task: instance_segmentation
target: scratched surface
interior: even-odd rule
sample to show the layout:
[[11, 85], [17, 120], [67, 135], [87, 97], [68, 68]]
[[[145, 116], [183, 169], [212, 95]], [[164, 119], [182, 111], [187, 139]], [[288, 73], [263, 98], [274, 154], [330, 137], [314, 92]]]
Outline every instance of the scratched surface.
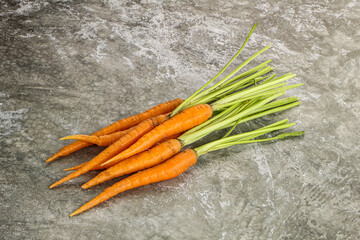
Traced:
[[[155, 1], [60, 1], [44, 1], [0, 0], [0, 236], [4, 239], [306, 239], [360, 239], [360, 159], [359, 155], [360, 83], [360, 5], [358, 1], [280, 1], [271, 3], [263, 1], [169, 1], [162, 3]], [[286, 118], [298, 124], [292, 129], [308, 131], [304, 137], [269, 143], [238, 146], [208, 154], [201, 157], [196, 165], [176, 179], [126, 192], [77, 217], [69, 218], [68, 214], [115, 181], [84, 191], [79, 186], [96, 174], [89, 173], [50, 191], [47, 186], [66, 175], [62, 169], [87, 161], [102, 150], [98, 147], [90, 147], [47, 165], [44, 160], [66, 144], [57, 140], [62, 136], [80, 133], [89, 133], [107, 125], [118, 119], [143, 111], [153, 105], [178, 97], [185, 98], [214, 76], [239, 48], [247, 33], [255, 21], [259, 21], [258, 27], [235, 65], [270, 43], [273, 47], [255, 60], [250, 67], [270, 58], [277, 74], [292, 72], [298, 75], [291, 81], [304, 83], [303, 87], [289, 91], [287, 95], [298, 95], [303, 102], [300, 107], [238, 126], [237, 131], [246, 131]], [[209, 137], [206, 141], [221, 136], [222, 132]]]

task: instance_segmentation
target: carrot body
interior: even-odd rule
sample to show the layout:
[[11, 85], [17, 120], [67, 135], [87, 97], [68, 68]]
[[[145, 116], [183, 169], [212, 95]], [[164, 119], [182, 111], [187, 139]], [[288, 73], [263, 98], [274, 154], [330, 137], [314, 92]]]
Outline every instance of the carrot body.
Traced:
[[87, 172], [99, 164], [109, 159], [130, 146], [134, 143], [145, 134], [150, 131], [156, 126], [168, 119], [168, 116], [164, 115], [160, 115], [155, 117], [148, 119], [139, 124], [135, 127], [127, 134], [122, 137], [104, 150], [94, 158], [88, 162], [83, 166], [60, 180], [51, 185], [50, 188], [52, 188], [62, 183], [79, 176]]
[[177, 133], [183, 132], [196, 126], [204, 122], [211, 117], [212, 113], [212, 109], [210, 105], [204, 104], [200, 104], [189, 108], [181, 112], [162, 124], [158, 126], [146, 134], [142, 137], [134, 144], [130, 147], [109, 160], [100, 165], [104, 166], [113, 162], [117, 162], [130, 157], [151, 147], [165, 138], [169, 136], [173, 135]]
[[[109, 163], [102, 165], [97, 166], [94, 170], [106, 169], [111, 167], [119, 163], [119, 162], [127, 160], [128, 159], [121, 159], [123, 160], [119, 160], [113, 161]], [[172, 135], [171, 136], [166, 138], [159, 142], [159, 144], [160, 144], [167, 141], [171, 139], [176, 139], [184, 133], [182, 132], [180, 133], [179, 133]]]
[[[173, 111], [173, 110], [184, 101], [181, 99], [175, 99], [164, 103], [162, 103], [152, 108], [151, 108], [144, 112], [118, 121], [92, 134], [93, 135], [97, 136], [110, 134], [117, 131], [125, 130], [133, 126], [137, 125], [141, 122], [152, 117], [153, 117]], [[51, 162], [59, 157], [66, 156], [76, 151], [81, 149], [93, 145], [90, 143], [78, 141], [64, 147], [48, 159], [47, 158], [46, 162]]]
[[141, 171], [126, 178], [105, 189], [105, 190], [96, 197], [81, 207], [69, 216], [73, 216], [85, 211], [106, 200], [122, 192], [135, 188], [157, 182], [168, 180], [174, 178], [184, 172], [189, 168], [195, 164], [197, 160], [197, 155], [195, 151], [191, 149], [187, 149], [168, 160], [154, 167]]
[[[107, 165], [102, 166], [98, 165], [91, 169], [94, 170], [100, 170], [109, 168], [113, 166], [119, 162], [114, 162]], [[171, 139], [176, 139], [183, 134], [183, 132], [171, 136], [167, 138], [160, 142], [160, 143], [165, 142]], [[76, 170], [78, 169], [86, 164], [87, 162], [80, 164], [76, 166], [65, 169], [63, 170], [66, 171]]]
[[84, 163], [68, 168], [67, 168], [62, 171], [71, 171], [76, 170], [80, 168], [89, 162], [85, 162]]
[[81, 149], [85, 148], [94, 144], [91, 143], [78, 141], [76, 141], [62, 148], [56, 153], [46, 160], [46, 162], [51, 162], [60, 157], [66, 156]]
[[59, 140], [76, 140], [90, 143], [95, 144], [99, 146], [108, 146], [115, 142], [116, 141], [121, 137], [125, 135], [133, 129], [131, 128], [129, 128], [129, 129], [121, 131], [119, 131], [106, 135], [97, 136], [93, 135], [73, 135], [64, 137]]
[[152, 167], [163, 162], [168, 159], [177, 154], [181, 151], [182, 145], [180, 141], [175, 139], [171, 139], [159, 144], [148, 150], [135, 155], [122, 161], [98, 174], [98, 175], [83, 185], [82, 188], [86, 189], [111, 179], [132, 173]]

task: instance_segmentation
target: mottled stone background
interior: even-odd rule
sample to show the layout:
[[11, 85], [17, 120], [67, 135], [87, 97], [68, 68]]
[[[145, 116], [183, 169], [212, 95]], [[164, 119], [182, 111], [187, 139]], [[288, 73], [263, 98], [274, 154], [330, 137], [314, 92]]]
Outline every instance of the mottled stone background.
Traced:
[[[132, 1], [106, 0], [102, 1], [0, 0], [0, 239], [349, 239], [359, 239], [360, 213], [359, 134], [360, 104], [360, 5], [358, 0], [322, 1]], [[293, 71], [298, 76], [290, 82], [305, 83], [303, 87], [287, 92], [303, 99], [300, 107], [239, 126], [238, 131], [245, 131], [286, 118], [297, 123], [293, 130], [307, 130], [304, 137], [268, 143], [238, 146], [212, 153], [201, 157], [196, 165], [176, 179], [126, 192], [77, 217], [69, 218], [68, 214], [98, 194], [108, 183], [85, 191], [80, 188], [81, 184], [96, 174], [92, 172], [50, 191], [47, 186], [66, 175], [62, 169], [87, 161], [102, 149], [98, 147], [91, 147], [49, 164], [43, 161], [67, 143], [57, 141], [61, 136], [80, 133], [90, 133], [119, 119], [142, 111], [153, 105], [178, 97], [185, 98], [216, 74], [238, 49], [248, 32], [257, 20], [260, 24], [235, 65], [270, 43], [273, 47], [256, 60], [250, 67], [271, 58], [277, 74]], [[223, 132], [206, 139], [219, 137]]]

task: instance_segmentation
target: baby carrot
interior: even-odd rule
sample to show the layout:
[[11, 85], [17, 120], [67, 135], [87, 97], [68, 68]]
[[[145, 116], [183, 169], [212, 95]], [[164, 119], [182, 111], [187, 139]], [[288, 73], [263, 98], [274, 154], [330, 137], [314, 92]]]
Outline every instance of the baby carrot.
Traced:
[[108, 146], [115, 142], [116, 141], [121, 137], [125, 135], [130, 132], [133, 128], [129, 128], [129, 129], [121, 131], [119, 131], [106, 135], [97, 136], [93, 135], [73, 135], [64, 137], [59, 140], [76, 140], [90, 143], [95, 144], [99, 146]]
[[[148, 150], [126, 159], [119, 162], [120, 163], [114, 162], [101, 166], [108, 169], [100, 173], [93, 179], [86, 183], [83, 187], [87, 188], [116, 177], [142, 170], [156, 165], [171, 157], [171, 155], [166, 155], [168, 158], [156, 156], [160, 151], [160, 144]], [[198, 136], [198, 132], [202, 132], [200, 138], [206, 135], [206, 128], [210, 128], [210, 132], [219, 130], [231, 126], [235, 126], [241, 122], [247, 121], [269, 114], [285, 110], [298, 105], [297, 102], [294, 106], [294, 100], [296, 103], [298, 99], [293, 97], [294, 98], [284, 99], [262, 105], [258, 103], [253, 103], [253, 111], [262, 106], [265, 110], [269, 107], [272, 108], [271, 111], [263, 111], [260, 115], [254, 114], [247, 115], [242, 114], [242, 117], [230, 124], [223, 126], [220, 125], [216, 128], [213, 127], [215, 123], [223, 121], [232, 116], [232, 114], [224, 115], [228, 111], [237, 112], [237, 109], [242, 109], [243, 113], [247, 110], [241, 106], [237, 108], [231, 108], [217, 115], [217, 120], [211, 119], [207, 121], [207, 123], [212, 122], [213, 126], [204, 127], [203, 130], [199, 129], [199, 130], [189, 134], [188, 132], [171, 141], [178, 141], [178, 145], [182, 145], [182, 147], [191, 144], [199, 139], [199, 137], [192, 137], [194, 136]], [[251, 108], [245, 102], [245, 107]], [[179, 148], [177, 152], [181, 152]], [[224, 116], [222, 118], [220, 114]]]
[[276, 136], [264, 139], [253, 139], [271, 132], [281, 130], [293, 126], [295, 123], [287, 123], [288, 119], [286, 119], [253, 131], [232, 136], [216, 140], [194, 149], [188, 149], [153, 167], [136, 173], [114, 184], [106, 189], [96, 197], [91, 200], [69, 215], [73, 216], [83, 212], [91, 208], [124, 191], [150, 184], [174, 178], [184, 172], [196, 163], [198, 157], [209, 152], [229, 147], [234, 145], [241, 144], [261, 142], [270, 141], [278, 139], [283, 139], [289, 137], [301, 136], [304, 132], [283, 133]]
[[82, 188], [86, 189], [116, 177], [118, 177], [139, 171], [156, 165], [161, 163], [175, 155], [181, 151], [182, 145], [179, 140], [175, 139], [170, 139], [148, 150], [135, 155], [122, 161], [115, 165], [100, 173], [95, 177], [83, 185], [82, 184]]
[[[116, 163], [112, 164], [101, 166], [98, 165], [91, 169], [94, 170], [100, 170], [109, 168], [114, 165], [116, 165], [114, 164]], [[180, 133], [173, 135], [165, 139], [159, 143], [159, 144], [167, 141], [172, 139], [176, 139], [182, 135], [184, 133]], [[70, 168], [64, 169], [64, 171], [67, 171], [76, 170], [85, 165], [87, 162], [81, 164]]]
[[167, 137], [187, 130], [199, 125], [204, 122], [211, 117], [213, 112], [211, 106], [207, 104], [200, 104], [186, 109], [153, 129], [142, 137], [135, 143], [125, 150], [120, 153], [115, 157], [104, 163], [100, 165], [108, 164], [112, 162], [117, 162], [124, 159], [128, 158], [149, 148], [153, 146], [162, 140]]
[[135, 127], [127, 134], [108, 147], [93, 159], [77, 170], [51, 185], [50, 188], [52, 188], [62, 183], [79, 176], [89, 171], [89, 170], [114, 156], [130, 146], [145, 134], [150, 131], [155, 127], [163, 122], [168, 119], [168, 115], [160, 115], [155, 117], [148, 119], [144, 121]]
[[[92, 134], [93, 135], [97, 136], [110, 134], [117, 131], [124, 130], [136, 125], [145, 120], [153, 117], [173, 111], [176, 107], [180, 105], [184, 100], [178, 98], [164, 103], [162, 103], [152, 108], [151, 108], [144, 112], [118, 121]], [[51, 162], [59, 157], [66, 156], [76, 151], [81, 149], [92, 145], [91, 143], [79, 141], [70, 144], [64, 147], [48, 159], [47, 158], [46, 162]]]
[[174, 178], [184, 172], [189, 168], [195, 164], [197, 160], [197, 155], [195, 151], [191, 149], [188, 149], [176, 155], [172, 158], [154, 167], [141, 171], [122, 180], [107, 188], [101, 193], [96, 197], [81, 207], [77, 210], [70, 214], [70, 216], [73, 216], [83, 212], [93, 207], [122, 192], [135, 188], [157, 182], [168, 180]]

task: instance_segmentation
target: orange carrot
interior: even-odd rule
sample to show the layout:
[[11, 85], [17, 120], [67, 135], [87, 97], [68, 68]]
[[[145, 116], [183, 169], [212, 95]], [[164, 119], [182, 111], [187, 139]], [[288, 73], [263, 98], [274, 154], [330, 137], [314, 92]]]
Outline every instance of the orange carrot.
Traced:
[[82, 188], [86, 189], [111, 179], [139, 171], [145, 169], [149, 168], [161, 163], [175, 155], [181, 151], [182, 145], [180, 141], [176, 139], [170, 139], [148, 150], [135, 155], [122, 161], [115, 165], [100, 173], [95, 177], [83, 185], [82, 184]]
[[[173, 110], [184, 101], [181, 99], [175, 99], [170, 101], [160, 104], [144, 112], [118, 121], [92, 134], [96, 136], [105, 135], [113, 133], [117, 131], [125, 130], [133, 126], [137, 125], [141, 122], [152, 117], [153, 117], [173, 111]], [[59, 157], [66, 156], [76, 151], [81, 149], [93, 145], [90, 143], [79, 141], [77, 141], [71, 144], [64, 147], [48, 159], [47, 158], [46, 162], [51, 162]]]
[[196, 126], [204, 122], [211, 117], [212, 113], [212, 109], [210, 105], [204, 104], [199, 104], [201, 105], [196, 105], [185, 110], [176, 115], [167, 121], [158, 126], [146, 134], [130, 147], [109, 160], [100, 165], [103, 166], [112, 163], [116, 163], [120, 161], [130, 157], [147, 149], [153, 146], [165, 138], [180, 132], [183, 132]]
[[94, 167], [109, 159], [122, 151], [130, 146], [134, 143], [145, 134], [152, 130], [158, 125], [162, 123], [168, 119], [168, 115], [160, 115], [155, 117], [148, 119], [144, 121], [135, 127], [127, 134], [108, 147], [104, 150], [98, 155], [83, 166], [60, 180], [51, 185], [50, 188], [52, 188], [62, 183], [79, 176], [89, 171]]
[[64, 137], [59, 140], [76, 140], [90, 143], [95, 144], [99, 146], [108, 146], [115, 142], [116, 141], [121, 137], [125, 135], [133, 129], [133, 127], [126, 130], [120, 131], [115, 132], [111, 134], [98, 136], [92, 135], [73, 135]]
[[[100, 166], [98, 165], [91, 169], [94, 170], [99, 170], [106, 169], [111, 167], [116, 164], [110, 163], [110, 164], [102, 166]], [[171, 136], [165, 139], [159, 143], [159, 144], [167, 141], [172, 139], [176, 139], [184, 133], [182, 132], [183, 133], [179, 133]], [[69, 171], [76, 170], [85, 165], [88, 162], [84, 162], [86, 163], [83, 163], [79, 165], [65, 169], [63, 170], [65, 171]]]
[[195, 164], [197, 160], [197, 155], [195, 151], [191, 149], [187, 149], [168, 160], [154, 167], [141, 171], [122, 180], [107, 188], [101, 193], [96, 197], [69, 215], [73, 216], [83, 212], [95, 206], [120, 193], [131, 189], [157, 182], [168, 180], [174, 178], [184, 172], [189, 168]]
[[71, 171], [76, 170], [80, 168], [89, 162], [85, 162], [84, 163], [68, 168], [67, 168], [62, 171]]

